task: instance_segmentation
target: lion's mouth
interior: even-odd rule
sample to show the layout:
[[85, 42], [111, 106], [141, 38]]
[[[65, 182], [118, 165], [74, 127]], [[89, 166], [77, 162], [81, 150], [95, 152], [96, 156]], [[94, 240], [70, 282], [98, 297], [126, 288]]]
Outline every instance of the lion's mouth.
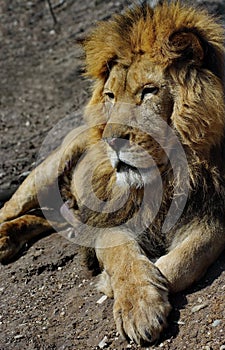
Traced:
[[139, 188], [143, 186], [143, 180], [141, 175], [139, 169], [123, 161], [119, 160], [116, 165], [115, 168], [117, 176], [117, 184], [120, 186], [127, 186], [127, 185], [132, 187]]
[[119, 161], [116, 167], [116, 171], [119, 173], [125, 172], [129, 172], [130, 170], [136, 172], [138, 172], [138, 169], [135, 167], [129, 164], [124, 162], [124, 161], [119, 160]]
[[117, 177], [117, 184], [120, 186], [125, 186], [129, 185], [131, 187], [140, 188], [155, 181], [159, 175], [159, 171], [156, 165], [146, 168], [138, 168], [134, 166], [123, 161], [119, 160], [115, 165], [114, 167], [116, 171]]
[[[111, 164], [114, 169], [116, 173], [117, 184], [120, 186], [125, 186], [129, 185], [131, 187], [139, 188], [144, 187], [142, 186], [151, 182], [156, 178], [157, 174], [157, 167], [153, 164], [147, 167], [140, 166], [142, 162], [133, 162], [133, 159], [131, 160], [120, 154], [114, 153], [110, 155]], [[138, 167], [136, 164], [134, 163], [138, 163]]]

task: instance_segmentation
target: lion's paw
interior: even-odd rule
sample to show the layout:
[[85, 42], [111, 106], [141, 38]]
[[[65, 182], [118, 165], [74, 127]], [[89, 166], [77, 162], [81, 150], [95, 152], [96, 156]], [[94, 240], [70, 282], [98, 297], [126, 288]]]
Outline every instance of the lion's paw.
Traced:
[[163, 289], [150, 283], [141, 283], [137, 279], [137, 284], [132, 284], [128, 283], [122, 286], [120, 290], [116, 294], [113, 312], [117, 328], [120, 334], [124, 337], [134, 341], [138, 344], [147, 343], [152, 343], [158, 339], [162, 331], [167, 325], [167, 317], [171, 309], [171, 306], [168, 300], [168, 292], [163, 284]]

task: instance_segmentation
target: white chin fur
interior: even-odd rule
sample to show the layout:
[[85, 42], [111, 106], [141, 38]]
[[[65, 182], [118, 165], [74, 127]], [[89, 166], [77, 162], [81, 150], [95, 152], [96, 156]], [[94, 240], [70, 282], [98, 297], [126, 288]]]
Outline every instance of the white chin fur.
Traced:
[[118, 186], [122, 187], [127, 186], [125, 187], [130, 186], [134, 187], [139, 188], [143, 186], [143, 183], [140, 175], [136, 173], [131, 170], [124, 172], [117, 172], [117, 178], [116, 176], [117, 181], [116, 182]]
[[[125, 171], [117, 172], [116, 177], [116, 182], [118, 186], [123, 187], [127, 187], [127, 186], [131, 187], [140, 188], [154, 181], [156, 174], [154, 168], [150, 170], [148, 169], [142, 169], [139, 174], [139, 172], [132, 169], [128, 169]], [[114, 169], [116, 169], [117, 165], [118, 165], [119, 161], [118, 157], [115, 152], [110, 149], [108, 152], [109, 157], [111, 164]]]
[[150, 175], [149, 172], [145, 171], [141, 174], [132, 170], [133, 169], [129, 169], [129, 171], [117, 172], [116, 177], [116, 181], [117, 185], [121, 187], [125, 187], [129, 186], [130, 187], [141, 188], [148, 184], [153, 180]]
[[110, 161], [113, 168], [117, 168], [115, 167], [117, 166], [119, 161], [117, 156], [113, 155], [110, 155]]

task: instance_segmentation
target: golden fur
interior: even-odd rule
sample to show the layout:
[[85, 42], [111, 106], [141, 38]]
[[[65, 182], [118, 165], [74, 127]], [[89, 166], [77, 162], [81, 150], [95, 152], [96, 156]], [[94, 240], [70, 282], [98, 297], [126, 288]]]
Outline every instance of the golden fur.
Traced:
[[[122, 336], [128, 337], [138, 343], [155, 341], [166, 325], [166, 320], [171, 308], [168, 298], [168, 292], [176, 292], [188, 287], [202, 275], [223, 250], [225, 241], [224, 202], [225, 198], [224, 171], [224, 136], [225, 116], [224, 93], [224, 35], [222, 27], [204, 11], [182, 5], [178, 2], [170, 4], [166, 2], [152, 9], [145, 2], [105, 22], [100, 22], [83, 43], [86, 56], [86, 75], [94, 79], [93, 94], [85, 112], [86, 127], [78, 128], [67, 137], [61, 147], [31, 174], [0, 212], [1, 229], [0, 234], [0, 257], [2, 261], [11, 258], [25, 242], [56, 224], [38, 216], [31, 215], [30, 210], [38, 207], [39, 196], [46, 196], [46, 189], [53, 190], [57, 183], [64, 202], [62, 213], [69, 222], [78, 222], [82, 228], [76, 227], [83, 243], [94, 248], [100, 265], [103, 270], [98, 287], [109, 296], [113, 296], [115, 300], [113, 312], [117, 328]], [[31, 230], [36, 221], [39, 229]]]

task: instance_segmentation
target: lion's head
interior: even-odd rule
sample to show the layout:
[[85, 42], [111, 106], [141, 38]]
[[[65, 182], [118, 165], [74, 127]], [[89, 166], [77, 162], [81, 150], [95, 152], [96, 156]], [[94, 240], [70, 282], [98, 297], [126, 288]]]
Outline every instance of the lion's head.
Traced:
[[[151, 9], [145, 2], [142, 6], [137, 6], [127, 10], [124, 14], [116, 15], [109, 21], [99, 23], [83, 43], [86, 54], [86, 74], [95, 80], [93, 95], [86, 111], [87, 119], [89, 125], [101, 124], [102, 130], [101, 136], [108, 146], [108, 154], [112, 165], [116, 170], [118, 183], [140, 186], [142, 181], [151, 182], [154, 178], [155, 163], [161, 173], [167, 169], [171, 152], [176, 148], [175, 140], [177, 135], [186, 152], [187, 157], [193, 157], [199, 161], [205, 161], [209, 162], [212, 157], [212, 151], [221, 144], [224, 133], [224, 121], [225, 117], [223, 75], [224, 69], [223, 29], [206, 12], [188, 8], [179, 3], [158, 5], [155, 9]], [[92, 108], [97, 105], [97, 113], [92, 113]], [[172, 129], [174, 133], [168, 131]]]

